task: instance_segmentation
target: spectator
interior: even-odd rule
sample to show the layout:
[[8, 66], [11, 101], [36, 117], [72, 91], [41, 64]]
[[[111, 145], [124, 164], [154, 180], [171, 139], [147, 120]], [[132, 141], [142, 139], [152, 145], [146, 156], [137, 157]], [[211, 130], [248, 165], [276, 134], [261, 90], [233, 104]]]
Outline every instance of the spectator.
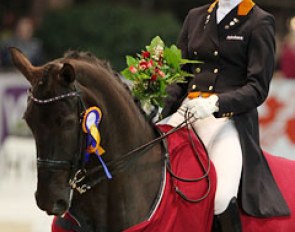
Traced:
[[39, 39], [33, 37], [34, 31], [34, 24], [32, 19], [28, 17], [25, 17], [20, 19], [17, 23], [14, 33], [11, 38], [5, 40], [1, 42], [0, 51], [0, 58], [1, 66], [8, 67], [12, 66], [12, 62], [11, 62], [9, 53], [7, 48], [12, 46], [20, 49], [29, 59], [33, 65], [38, 65], [42, 64], [43, 60], [43, 53], [42, 44]]
[[289, 28], [289, 32], [286, 37], [283, 45], [281, 54], [280, 63], [280, 68], [283, 76], [287, 78], [291, 78], [295, 79], [295, 15], [290, 21]]

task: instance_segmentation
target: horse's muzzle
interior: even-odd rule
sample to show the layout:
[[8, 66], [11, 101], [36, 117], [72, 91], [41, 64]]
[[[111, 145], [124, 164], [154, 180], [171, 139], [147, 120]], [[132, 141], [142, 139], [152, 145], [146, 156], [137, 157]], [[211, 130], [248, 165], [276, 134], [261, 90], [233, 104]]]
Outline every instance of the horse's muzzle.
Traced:
[[61, 199], [56, 200], [53, 202], [48, 202], [40, 200], [39, 196], [38, 198], [38, 194], [36, 191], [35, 196], [37, 204], [37, 205], [40, 209], [44, 211], [49, 215], [61, 216], [62, 215], [68, 210], [69, 206], [69, 204], [67, 200]]
[[64, 200], [58, 200], [54, 203], [53, 207], [52, 212], [48, 212], [47, 210], [47, 214], [52, 215], [60, 216], [64, 214], [68, 209], [68, 203]]

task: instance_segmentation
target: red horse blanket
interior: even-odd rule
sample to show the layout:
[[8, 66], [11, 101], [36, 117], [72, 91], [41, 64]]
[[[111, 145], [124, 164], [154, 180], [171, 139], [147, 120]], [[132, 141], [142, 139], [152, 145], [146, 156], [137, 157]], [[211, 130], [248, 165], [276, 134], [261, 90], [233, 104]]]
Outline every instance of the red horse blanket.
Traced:
[[[211, 169], [209, 176], [211, 182], [210, 186], [211, 190], [207, 198], [199, 203], [190, 203], [181, 198], [175, 191], [174, 186], [176, 186], [190, 198], [195, 199], [200, 198], [207, 191], [208, 185], [206, 179], [196, 183], [184, 183], [171, 178], [170, 174], [166, 172], [166, 184], [162, 199], [157, 209], [151, 219], [141, 223], [126, 230], [123, 232], [153, 232], [157, 231], [166, 232], [182, 232], [211, 231], [211, 227], [213, 218], [215, 188], [216, 184], [215, 170], [211, 164]], [[201, 177], [204, 174], [200, 165], [196, 159], [189, 139], [187, 129], [183, 128], [176, 133], [170, 135], [167, 140], [168, 150], [173, 171], [180, 177], [191, 178]], [[196, 150], [206, 168], [207, 168], [207, 158], [203, 146], [197, 137], [191, 133]], [[172, 129], [172, 127], [165, 125], [158, 126], [164, 133]], [[205, 210], [207, 213], [200, 213]]]
[[[175, 191], [175, 185], [188, 197], [193, 199], [197, 199], [203, 196], [206, 192], [209, 186], [206, 178], [196, 183], [185, 183], [171, 178], [170, 174], [166, 171], [166, 180], [161, 199], [155, 211], [149, 219], [139, 224], [125, 230], [123, 232], [153, 232], [157, 231], [166, 232], [192, 232], [211, 231], [212, 219], [213, 221], [214, 198], [216, 182], [215, 171], [213, 165], [210, 165], [209, 179], [211, 180], [210, 185], [210, 191], [207, 198], [198, 203], [190, 203], [181, 198]], [[183, 128], [176, 133], [169, 135], [167, 139], [168, 151], [170, 158], [171, 167], [175, 174], [184, 178], [196, 178], [204, 175], [200, 164], [194, 155], [192, 147], [188, 138], [188, 133], [187, 129]], [[191, 134], [196, 150], [199, 155], [201, 160], [206, 168], [208, 169], [207, 156], [201, 143], [197, 137], [192, 132]], [[55, 223], [56, 219], [54, 219], [52, 226], [52, 232], [72, 232], [74, 231], [65, 230], [61, 228]], [[173, 128], [166, 125], [162, 125], [158, 127], [164, 133]], [[66, 217], [74, 223], [69, 214]]]
[[[209, 174], [211, 181], [211, 190], [209, 196], [204, 200], [196, 204], [185, 201], [175, 192], [174, 186], [176, 186], [184, 192], [190, 198], [198, 198], [204, 194], [208, 187], [207, 181], [203, 180], [197, 183], [184, 183], [171, 178], [170, 174], [166, 172], [166, 180], [162, 196], [157, 208], [149, 219], [122, 232], [153, 232], [157, 231], [166, 232], [211, 232], [211, 228], [213, 217], [213, 208], [216, 180], [214, 167], [211, 164], [211, 170]], [[276, 180], [288, 204], [291, 211], [291, 216], [287, 217], [260, 218], [256, 218], [242, 214], [243, 231], [248, 232], [290, 232], [295, 231], [295, 183], [294, 179], [295, 173], [295, 161], [292, 161], [265, 153], [265, 156]], [[202, 176], [203, 174], [200, 164], [193, 155], [193, 150], [188, 137], [188, 131], [184, 128], [178, 131], [167, 138], [168, 150], [173, 171], [181, 177], [190, 178]], [[206, 154], [200, 141], [192, 133], [192, 137], [196, 149], [206, 167]], [[52, 232], [75, 232], [68, 230], [61, 229], [55, 222], [55, 218], [52, 225]], [[173, 128], [166, 125], [160, 125], [160, 130], [165, 133]], [[78, 224], [69, 214], [65, 216], [71, 221]]]
[[242, 215], [242, 223], [244, 232], [291, 232], [295, 231], [295, 169], [295, 162], [281, 157], [274, 156], [264, 152], [264, 153], [274, 177], [288, 205], [291, 212], [291, 215], [287, 217], [258, 218], [243, 214]]

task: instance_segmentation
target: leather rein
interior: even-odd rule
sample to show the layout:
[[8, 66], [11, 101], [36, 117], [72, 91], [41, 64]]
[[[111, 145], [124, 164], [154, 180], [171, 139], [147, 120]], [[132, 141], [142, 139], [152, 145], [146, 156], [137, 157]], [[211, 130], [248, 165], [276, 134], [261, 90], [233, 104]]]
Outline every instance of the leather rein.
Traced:
[[[83, 148], [85, 136], [81, 128], [80, 130], [79, 141], [80, 146], [78, 154], [74, 154], [74, 161], [45, 159], [37, 158], [37, 167], [40, 168], [70, 170], [71, 173], [69, 183], [71, 188], [82, 194], [89, 190], [107, 178], [103, 173], [103, 168], [101, 165], [88, 170], [84, 166], [83, 162], [84, 146]], [[167, 149], [164, 139], [179, 130], [185, 126], [189, 130], [189, 121], [194, 117], [187, 112], [185, 114], [185, 120], [176, 127], [154, 139], [124, 154], [117, 159], [111, 160], [106, 163], [113, 175], [125, 169], [126, 164], [125, 160], [135, 156], [133, 154], [141, 155], [143, 154], [154, 145], [160, 142], [164, 142], [165, 149]], [[210, 194], [211, 186], [209, 175], [210, 169], [210, 160], [206, 151], [208, 163], [204, 165], [197, 153], [196, 149], [189, 131], [188, 131], [189, 138], [196, 158], [200, 164], [204, 174], [200, 177], [196, 178], [183, 178], [176, 175], [173, 171], [170, 164], [168, 151], [165, 156], [166, 162], [166, 168], [172, 177], [183, 182], [198, 182], [204, 179], [206, 179], [208, 183], [207, 191], [199, 199], [189, 199], [178, 187], [174, 185], [175, 191], [185, 200], [193, 203], [197, 203], [205, 199]], [[34, 103], [42, 105], [51, 103], [63, 100], [67, 98], [78, 97], [79, 101], [80, 127], [83, 116], [86, 110], [85, 104], [76, 86], [75, 85], [75, 90], [58, 96], [46, 99], [39, 99], [34, 97], [31, 90], [28, 91], [28, 96]], [[94, 174], [98, 174], [98, 178], [94, 178], [90, 181], [86, 182], [87, 179]], [[206, 150], [205, 146], [203, 145], [204, 149]], [[196, 132], [193, 130], [196, 135]]]

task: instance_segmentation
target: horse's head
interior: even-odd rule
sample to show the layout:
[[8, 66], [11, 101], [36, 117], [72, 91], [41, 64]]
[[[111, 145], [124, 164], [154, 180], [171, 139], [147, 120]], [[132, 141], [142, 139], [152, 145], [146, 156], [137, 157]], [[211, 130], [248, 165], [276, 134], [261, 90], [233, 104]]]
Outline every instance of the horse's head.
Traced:
[[75, 70], [73, 65], [62, 60], [57, 60], [40, 67], [34, 67], [21, 51], [15, 48], [9, 48], [15, 65], [22, 73], [31, 84], [31, 88], [29, 92], [28, 105], [24, 117], [34, 136], [37, 148], [38, 180], [38, 184], [36, 194], [36, 198], [39, 208], [45, 211], [49, 214], [61, 215], [69, 208], [71, 190], [68, 183], [70, 178], [80, 159], [81, 138], [80, 121], [81, 105], [80, 98], [75, 86]]

